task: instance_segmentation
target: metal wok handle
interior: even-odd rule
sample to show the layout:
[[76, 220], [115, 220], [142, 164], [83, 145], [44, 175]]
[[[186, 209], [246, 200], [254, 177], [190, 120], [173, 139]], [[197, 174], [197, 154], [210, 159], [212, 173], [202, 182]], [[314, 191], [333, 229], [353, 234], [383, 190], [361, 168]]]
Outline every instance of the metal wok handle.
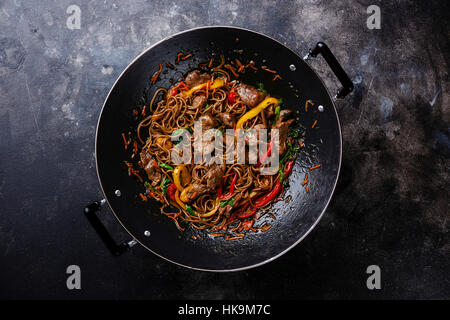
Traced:
[[318, 42], [313, 50], [311, 48], [307, 56], [303, 59], [306, 60], [310, 57], [315, 57], [319, 54], [323, 54], [322, 55], [329, 66], [340, 82], [341, 82], [342, 86], [338, 91], [335, 98], [342, 98], [346, 96], [353, 91], [353, 83], [347, 74], [343, 69], [338, 61], [326, 44], [322, 42]]
[[103, 199], [100, 201], [96, 201], [90, 204], [84, 208], [84, 213], [91, 225], [95, 230], [98, 234], [108, 249], [113, 255], [118, 256], [126, 251], [137, 243], [134, 239], [128, 242], [124, 242], [119, 244], [116, 243], [96, 214], [107, 201]]

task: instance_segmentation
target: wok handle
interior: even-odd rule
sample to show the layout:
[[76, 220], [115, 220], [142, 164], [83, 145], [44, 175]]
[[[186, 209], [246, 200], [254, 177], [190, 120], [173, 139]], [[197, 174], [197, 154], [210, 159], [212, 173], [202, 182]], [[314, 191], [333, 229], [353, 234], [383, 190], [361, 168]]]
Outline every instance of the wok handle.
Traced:
[[308, 56], [315, 57], [321, 53], [325, 60], [328, 64], [331, 69], [341, 83], [342, 87], [338, 91], [335, 98], [343, 98], [353, 91], [353, 83], [338, 61], [329, 48], [326, 44], [322, 42], [318, 42], [314, 49], [310, 49]]
[[98, 234], [104, 243], [107, 248], [113, 255], [118, 256], [122, 254], [137, 243], [134, 239], [128, 242], [123, 242], [119, 244], [116, 243], [105, 227], [96, 214], [106, 202], [104, 199], [100, 201], [96, 201], [88, 205], [84, 209], [84, 213], [88, 220], [91, 225]]

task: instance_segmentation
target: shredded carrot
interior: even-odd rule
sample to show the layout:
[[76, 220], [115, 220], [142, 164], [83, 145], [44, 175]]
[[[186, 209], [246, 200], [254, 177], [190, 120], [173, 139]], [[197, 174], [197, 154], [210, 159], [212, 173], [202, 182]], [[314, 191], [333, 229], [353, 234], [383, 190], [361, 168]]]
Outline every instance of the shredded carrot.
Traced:
[[307, 193], [309, 192], [309, 186], [307, 184], [305, 188]]
[[307, 185], [308, 179], [308, 173], [306, 173], [305, 176], [304, 180], [302, 184], [303, 187], [306, 183]]
[[279, 76], [278, 74], [276, 75], [275, 76], [272, 80], [273, 81], [277, 80], [278, 79], [282, 80], [280, 79], [282, 79], [281, 76]]
[[136, 141], [134, 141], [133, 144], [133, 152], [135, 155], [138, 151], [138, 146]]
[[304, 146], [304, 144], [302, 140], [299, 140], [299, 144], [300, 148], [303, 148]]
[[151, 80], [152, 84], [155, 84], [162, 70], [162, 64], [159, 64], [159, 68], [152, 77]]
[[311, 106], [314, 106], [314, 104], [311, 100], [307, 100], [305, 104], [305, 112], [309, 111], [308, 110], [308, 104], [311, 104]]
[[225, 240], [229, 241], [234, 240], [245, 238], [243, 236], [239, 236], [231, 237], [227, 236], [227, 238]]
[[315, 120], [312, 126], [313, 129], [316, 125], [317, 123], [317, 120]]
[[211, 235], [216, 237], [220, 237], [224, 236], [224, 234], [216, 233], [208, 233]]
[[206, 98], [208, 98], [210, 83], [210, 81], [207, 81], [206, 86]]
[[244, 70], [244, 65], [237, 59], [236, 58], [236, 63], [237, 63], [239, 67], [238, 71], [239, 73], [242, 72], [243, 68]]
[[251, 61], [244, 67], [247, 68], [249, 67], [255, 70], [257, 70], [259, 69], [254, 66], [254, 62], [252, 61]]
[[189, 58], [193, 56], [193, 54], [191, 53], [187, 55], [186, 55], [181, 58], [182, 61], [183, 59], [183, 61], [188, 59]]
[[172, 65], [170, 62], [166, 62], [166, 66], [171, 69], [174, 69], [173, 63]]
[[144, 116], [146, 115], [145, 108], [146, 108], [145, 105], [142, 107], [141, 115]]
[[179, 52], [177, 55], [177, 59], [176, 59], [175, 63], [178, 64], [182, 56], [184, 55], [183, 52]]
[[132, 170], [131, 173], [135, 175], [139, 180], [142, 184], [143, 180], [140, 176], [137, 170]]
[[208, 68], [211, 68], [213, 62], [213, 58], [211, 58], [208, 65]]
[[195, 240], [197, 240], [197, 237], [194, 235], [192, 235], [192, 238]]
[[310, 168], [310, 170], [314, 170], [321, 167], [321, 164], [314, 166]]
[[129, 142], [127, 141], [124, 133], [122, 133], [122, 135], [125, 145], [125, 151], [127, 149]]
[[273, 226], [269, 224], [265, 224], [265, 225], [261, 227], [261, 230], [262, 232], [266, 232], [268, 230]]
[[234, 67], [228, 64], [225, 64], [224, 67], [231, 71], [235, 77], [236, 77], [240, 76], [236, 73], [235, 69], [236, 70]]
[[148, 201], [148, 199], [145, 195], [144, 196], [141, 192], [140, 195], [143, 201]]
[[274, 74], [278, 73], [276, 71], [266, 68], [268, 67], [262, 66], [261, 65], [261, 69], [263, 69], [263, 70]]
[[182, 229], [178, 222], [176, 218], [177, 217], [167, 216], [170, 218], [175, 221], [173, 222], [175, 223], [177, 228], [181, 231], [184, 231], [183, 227]]

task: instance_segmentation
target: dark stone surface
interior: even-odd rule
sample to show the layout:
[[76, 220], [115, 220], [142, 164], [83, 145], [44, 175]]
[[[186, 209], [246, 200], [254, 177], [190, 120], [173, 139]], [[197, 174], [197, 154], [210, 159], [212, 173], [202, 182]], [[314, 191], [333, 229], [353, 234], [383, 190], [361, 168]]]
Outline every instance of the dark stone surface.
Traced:
[[[448, 178], [450, 146], [449, 137], [449, 6], [440, 1], [381, 1], [381, 30], [368, 30], [366, 9], [373, 1], [260, 1], [169, 1], [0, 1], [0, 298], [158, 298], [385, 298], [450, 298]], [[318, 226], [301, 244], [277, 260], [256, 269], [230, 274], [214, 274], [187, 270], [168, 263], [138, 247], [118, 259], [109, 254], [82, 214], [82, 209], [87, 202], [102, 198], [95, 171], [94, 136], [97, 118], [104, 99], [117, 76], [133, 58], [151, 44], [176, 32], [202, 25], [231, 25], [245, 27], [275, 37], [302, 55], [318, 40], [327, 42], [355, 82], [355, 93], [338, 104], [344, 143], [343, 168], [336, 193], [330, 207]], [[374, 263], [382, 269], [382, 290], [371, 291], [366, 288], [366, 267]], [[82, 290], [67, 290], [65, 269], [72, 264], [80, 265], [82, 272]], [[81, 30], [68, 30], [66, 8], [75, 3], [81, 8]], [[101, 218], [118, 240], [130, 238], [106, 209]], [[312, 63], [333, 91], [337, 83], [325, 64], [319, 59]]]

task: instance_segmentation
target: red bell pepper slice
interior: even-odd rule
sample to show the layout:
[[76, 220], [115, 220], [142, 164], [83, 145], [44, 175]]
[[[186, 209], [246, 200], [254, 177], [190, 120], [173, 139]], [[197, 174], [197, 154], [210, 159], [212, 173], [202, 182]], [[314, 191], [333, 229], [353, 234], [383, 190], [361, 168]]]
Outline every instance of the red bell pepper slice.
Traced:
[[172, 183], [168, 188], [167, 186], [167, 191], [166, 189], [167, 194], [172, 201], [176, 201], [175, 197], [175, 193], [177, 189], [176, 185]]
[[273, 141], [271, 140], [269, 144], [268, 148], [265, 154], [261, 156], [261, 157], [258, 161], [256, 165], [256, 166], [260, 166], [262, 164], [270, 157], [273, 146]]
[[[254, 207], [258, 208], [263, 207], [273, 200], [280, 192], [282, 188], [282, 186], [279, 178], [278, 178], [274, 187], [269, 193], [255, 201], [254, 206]], [[294, 164], [294, 160], [290, 160], [286, 165], [284, 172], [285, 177], [287, 177], [291, 172]]]
[[237, 101], [238, 95], [236, 92], [232, 91], [228, 94], [228, 101], [230, 104], [234, 104]]
[[230, 191], [227, 194], [223, 195], [222, 192], [222, 187], [219, 187], [217, 190], [217, 195], [220, 200], [226, 200], [230, 199], [233, 195], [234, 191], [234, 187], [238, 177], [238, 175], [236, 171], [230, 187]]

